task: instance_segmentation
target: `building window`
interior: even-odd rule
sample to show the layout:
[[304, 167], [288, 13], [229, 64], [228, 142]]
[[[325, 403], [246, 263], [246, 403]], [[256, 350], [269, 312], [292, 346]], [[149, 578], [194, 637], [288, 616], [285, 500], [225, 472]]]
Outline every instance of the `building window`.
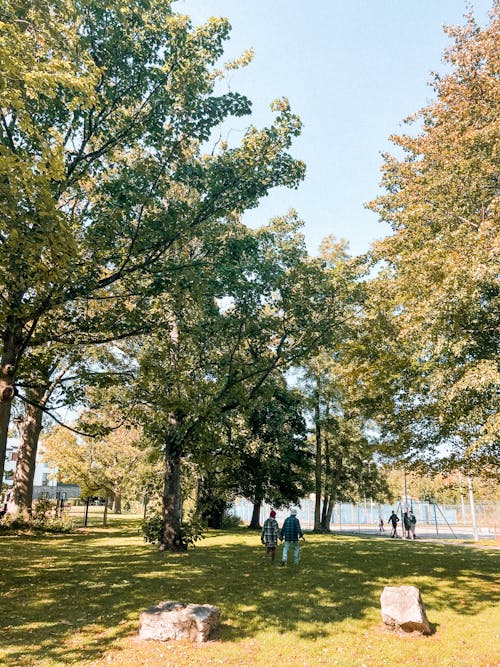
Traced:
[[43, 486], [47, 486], [48, 484], [48, 473], [44, 472], [43, 474], [42, 472], [42, 484]]

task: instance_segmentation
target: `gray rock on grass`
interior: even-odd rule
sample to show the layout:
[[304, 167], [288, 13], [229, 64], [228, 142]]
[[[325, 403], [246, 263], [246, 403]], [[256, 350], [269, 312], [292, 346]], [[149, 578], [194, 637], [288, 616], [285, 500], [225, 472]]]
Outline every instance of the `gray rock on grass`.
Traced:
[[220, 624], [220, 608], [207, 604], [189, 604], [172, 601], [167, 601], [151, 607], [140, 613], [140, 623], [139, 638], [164, 641], [182, 639], [187, 639], [194, 642], [205, 642], [210, 634]]

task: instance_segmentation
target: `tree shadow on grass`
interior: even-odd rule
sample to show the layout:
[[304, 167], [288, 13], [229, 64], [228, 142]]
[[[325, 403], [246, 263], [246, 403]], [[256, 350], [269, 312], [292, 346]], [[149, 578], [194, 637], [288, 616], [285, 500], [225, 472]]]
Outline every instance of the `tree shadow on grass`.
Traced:
[[385, 585], [413, 584], [420, 588], [431, 623], [432, 612], [445, 607], [463, 614], [474, 614], [495, 600], [493, 589], [497, 560], [491, 552], [432, 544], [398, 543], [361, 537], [307, 536], [307, 542], [301, 546], [300, 566], [279, 567], [280, 548], [275, 565], [271, 566], [259, 544], [259, 536], [251, 533], [211, 533], [208, 540], [187, 553], [178, 554], [160, 553], [153, 547], [144, 543], [134, 530], [111, 532], [96, 529], [73, 535], [4, 539], [0, 542], [0, 566], [4, 575], [1, 587], [0, 609], [3, 628], [0, 643], [10, 663], [18, 665], [36, 664], [41, 659], [52, 660], [52, 664], [71, 665], [99, 658], [121, 637], [137, 632], [139, 613], [153, 604], [168, 600], [213, 604], [221, 608], [223, 622], [215, 638], [226, 643], [250, 637], [266, 629], [312, 639], [330, 635], [332, 624], [349, 619], [380, 619], [379, 597]]

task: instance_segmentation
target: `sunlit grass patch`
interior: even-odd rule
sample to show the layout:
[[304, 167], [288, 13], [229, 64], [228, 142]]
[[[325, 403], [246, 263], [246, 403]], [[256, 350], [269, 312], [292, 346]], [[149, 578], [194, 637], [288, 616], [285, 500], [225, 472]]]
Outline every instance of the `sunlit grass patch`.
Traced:
[[[395, 542], [388, 539], [351, 536], [307, 535], [299, 566], [280, 567], [266, 559], [257, 533], [242, 528], [233, 532], [211, 531], [195, 548], [184, 554], [160, 553], [138, 535], [136, 521], [120, 519], [107, 530], [93, 528], [72, 535], [30, 536], [0, 540], [0, 566], [3, 572], [0, 608], [3, 629], [0, 635], [0, 664], [45, 667], [60, 667], [66, 665], [155, 667], [222, 664], [254, 666], [284, 665], [303, 666], [329, 665], [352, 666], [408, 665], [464, 667], [494, 665], [500, 650], [498, 638], [492, 630], [500, 619], [495, 604], [498, 600], [498, 551], [452, 544]], [[168, 600], [214, 604], [222, 609], [222, 624], [213, 640], [201, 646], [183, 642], [138, 642], [138, 615], [146, 606]], [[419, 588], [436, 633], [430, 637], [400, 637], [386, 630], [382, 623], [379, 598], [384, 586], [410, 584]]]

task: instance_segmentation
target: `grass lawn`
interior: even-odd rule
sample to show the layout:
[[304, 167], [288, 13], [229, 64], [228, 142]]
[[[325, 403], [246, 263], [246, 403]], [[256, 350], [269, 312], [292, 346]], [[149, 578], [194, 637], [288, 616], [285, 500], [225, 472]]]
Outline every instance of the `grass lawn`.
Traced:
[[[298, 567], [272, 567], [264, 560], [258, 534], [244, 529], [229, 532], [213, 531], [186, 554], [163, 554], [141, 540], [137, 519], [112, 517], [109, 529], [91, 528], [69, 535], [1, 535], [0, 540], [0, 665], [49, 667], [77, 665], [81, 667], [185, 667], [218, 665], [315, 667], [320, 665], [359, 666], [487, 667], [500, 665], [500, 623], [498, 575], [499, 551], [492, 548], [342, 535], [307, 535], [301, 550], [302, 561]], [[223, 623], [215, 639], [206, 643], [138, 641], [138, 615], [146, 606], [168, 600], [214, 604], [222, 609]], [[381, 617], [379, 597], [385, 585], [413, 584], [420, 589], [430, 621], [436, 631], [431, 637], [411, 636], [401, 637], [385, 629]]]

